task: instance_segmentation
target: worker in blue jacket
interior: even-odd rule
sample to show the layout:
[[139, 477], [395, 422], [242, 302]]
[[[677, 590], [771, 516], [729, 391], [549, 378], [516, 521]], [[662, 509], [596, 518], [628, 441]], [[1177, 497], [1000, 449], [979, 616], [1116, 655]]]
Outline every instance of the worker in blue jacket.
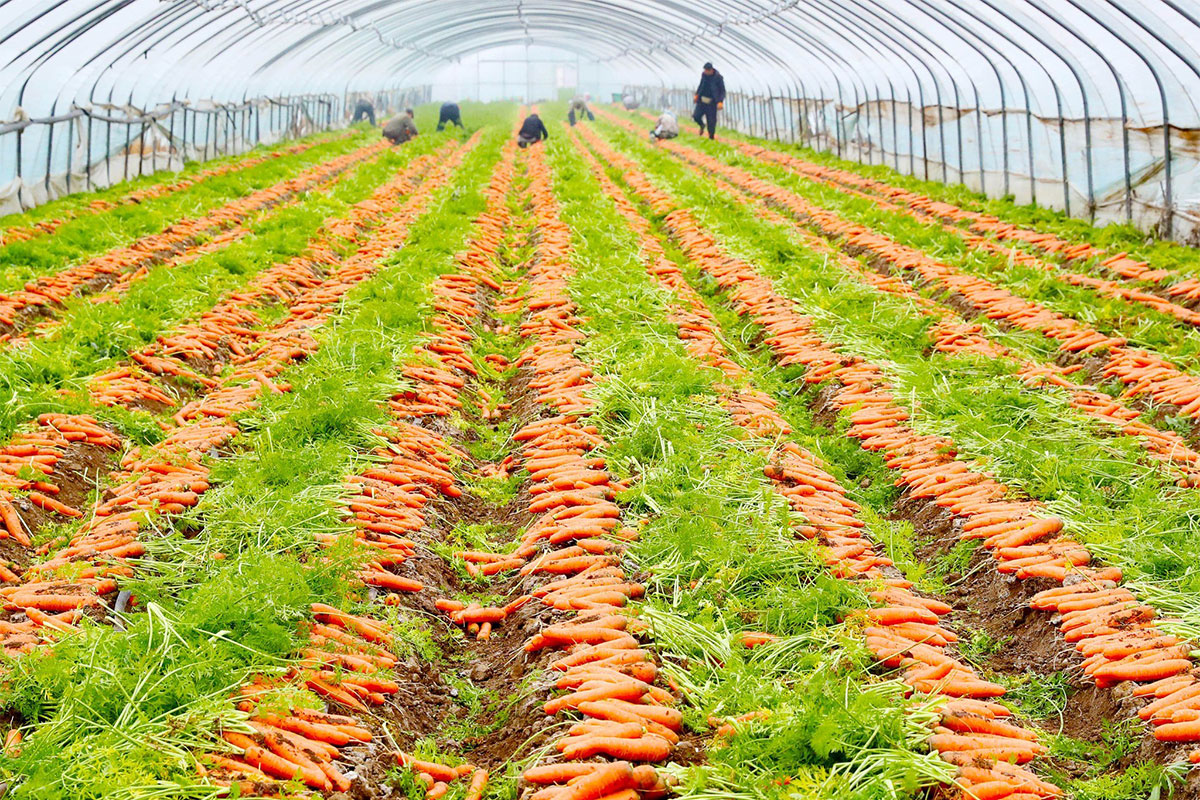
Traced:
[[723, 76], [716, 70], [711, 62], [704, 63], [699, 85], [694, 96], [695, 105], [693, 120], [700, 126], [699, 135], [703, 135], [706, 126], [710, 140], [715, 137], [717, 110], [722, 109], [726, 93]]

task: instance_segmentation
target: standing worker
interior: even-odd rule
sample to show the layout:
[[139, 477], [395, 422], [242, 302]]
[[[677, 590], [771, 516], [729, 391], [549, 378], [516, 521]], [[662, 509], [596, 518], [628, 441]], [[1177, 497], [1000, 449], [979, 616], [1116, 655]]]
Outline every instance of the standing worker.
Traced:
[[570, 108], [568, 116], [569, 122], [571, 126], [576, 126], [577, 113], [581, 116], [586, 114], [587, 118], [591, 121], [595, 120], [594, 114], [589, 108], [585, 98], [581, 95], [576, 95], [570, 102]]
[[723, 104], [726, 94], [723, 76], [716, 70], [711, 62], [704, 63], [699, 85], [694, 96], [696, 104], [692, 119], [700, 126], [699, 135], [703, 135], [706, 124], [710, 140], [715, 138], [717, 111], [723, 108]]
[[653, 141], [676, 138], [679, 133], [678, 121], [673, 113], [669, 110], [664, 110], [658, 119], [655, 128], [650, 131], [650, 137]]
[[443, 131], [447, 123], [452, 123], [460, 128], [464, 127], [461, 118], [459, 105], [448, 101], [441, 106], [439, 114], [439, 121], [437, 127], [437, 131]]
[[417, 136], [418, 132], [413, 119], [414, 111], [410, 108], [387, 122], [383, 129], [383, 136], [391, 141], [393, 145], [402, 144]]
[[356, 103], [353, 117], [352, 124], [358, 123], [361, 119], [369, 119], [371, 127], [375, 127], [376, 123], [374, 107], [370, 101], [364, 98], [360, 98]]
[[518, 133], [518, 146], [523, 149], [534, 143], [548, 138], [548, 132], [543, 122], [536, 112], [530, 114], [524, 121]]

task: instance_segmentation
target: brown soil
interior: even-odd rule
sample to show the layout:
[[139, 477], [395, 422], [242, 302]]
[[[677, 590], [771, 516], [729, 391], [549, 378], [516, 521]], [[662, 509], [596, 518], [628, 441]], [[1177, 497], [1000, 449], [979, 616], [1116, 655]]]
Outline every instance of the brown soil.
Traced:
[[[73, 443], [66, 448], [47, 481], [59, 487], [59, 493], [53, 497], [60, 502], [75, 508], [84, 509], [89, 505], [94, 491], [100, 486], [101, 478], [110, 472], [117, 456], [113, 451], [85, 443]], [[45, 526], [62, 523], [65, 519], [62, 515], [44, 510], [34, 505], [24, 496], [16, 495], [13, 504], [28, 531], [35, 534]], [[9, 539], [0, 539], [0, 557], [23, 567], [31, 562], [31, 553], [27, 548]]]

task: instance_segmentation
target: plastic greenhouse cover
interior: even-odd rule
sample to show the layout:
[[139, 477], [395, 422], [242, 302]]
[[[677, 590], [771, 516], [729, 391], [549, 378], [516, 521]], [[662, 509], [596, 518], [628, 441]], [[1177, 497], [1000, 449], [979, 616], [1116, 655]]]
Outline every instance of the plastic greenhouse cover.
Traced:
[[849, 98], [855, 92], [923, 96], [923, 105], [1024, 108], [1026, 92], [1035, 115], [1074, 118], [1089, 115], [1119, 117], [1122, 83], [1129, 118], [1142, 126], [1162, 123], [1165, 97], [1171, 123], [1191, 127], [1198, 123], [1200, 3], [1195, 0], [790, 0], [786, 2], [680, 0], [163, 0], [10, 0], [0, 4], [0, 117], [11, 119], [17, 105], [36, 117], [75, 103], [118, 101], [144, 107], [175, 97], [237, 99], [258, 94], [337, 91], [453, 80], [464, 56], [502, 46], [530, 44], [554, 47], [602, 64], [610, 82], [685, 86], [693, 82], [700, 62], [713, 59], [731, 82], [747, 90], [801, 84], [806, 95]]
[[[573, 83], [601, 98], [628, 86], [679, 90], [685, 104], [702, 63], [711, 59], [722, 70], [730, 91], [779, 105], [783, 119], [797, 119], [851, 157], [881, 161], [1027, 199], [1151, 225], [1178, 214], [1200, 225], [1200, 18], [1199, 0], [274, 0], [0, 0], [0, 122], [60, 115], [74, 107], [152, 109], [177, 100], [239, 102], [260, 97], [320, 93], [339, 98], [356, 91], [432, 85], [441, 96], [545, 98]], [[12, 162], [0, 127], [0, 180]], [[39, 141], [31, 130], [27, 150]]]

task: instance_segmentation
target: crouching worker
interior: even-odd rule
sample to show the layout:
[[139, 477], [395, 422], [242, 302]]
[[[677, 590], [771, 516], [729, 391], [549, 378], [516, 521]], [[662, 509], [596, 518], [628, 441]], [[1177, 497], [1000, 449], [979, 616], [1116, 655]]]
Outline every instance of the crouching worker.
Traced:
[[461, 118], [460, 107], [455, 103], [447, 102], [441, 106], [439, 114], [439, 121], [437, 127], [437, 131], [442, 131], [449, 122], [460, 128], [464, 127]]
[[663, 139], [671, 139], [676, 138], [679, 134], [679, 129], [678, 122], [674, 114], [668, 110], [664, 110], [658, 119], [655, 128], [650, 131], [650, 138], [655, 141]]
[[518, 146], [523, 149], [532, 144], [548, 138], [548, 132], [543, 122], [537, 113], [531, 113], [524, 121], [518, 133]]
[[418, 131], [415, 125], [413, 109], [409, 108], [387, 122], [382, 131], [384, 138], [386, 138], [394, 145], [402, 144], [417, 136]]

